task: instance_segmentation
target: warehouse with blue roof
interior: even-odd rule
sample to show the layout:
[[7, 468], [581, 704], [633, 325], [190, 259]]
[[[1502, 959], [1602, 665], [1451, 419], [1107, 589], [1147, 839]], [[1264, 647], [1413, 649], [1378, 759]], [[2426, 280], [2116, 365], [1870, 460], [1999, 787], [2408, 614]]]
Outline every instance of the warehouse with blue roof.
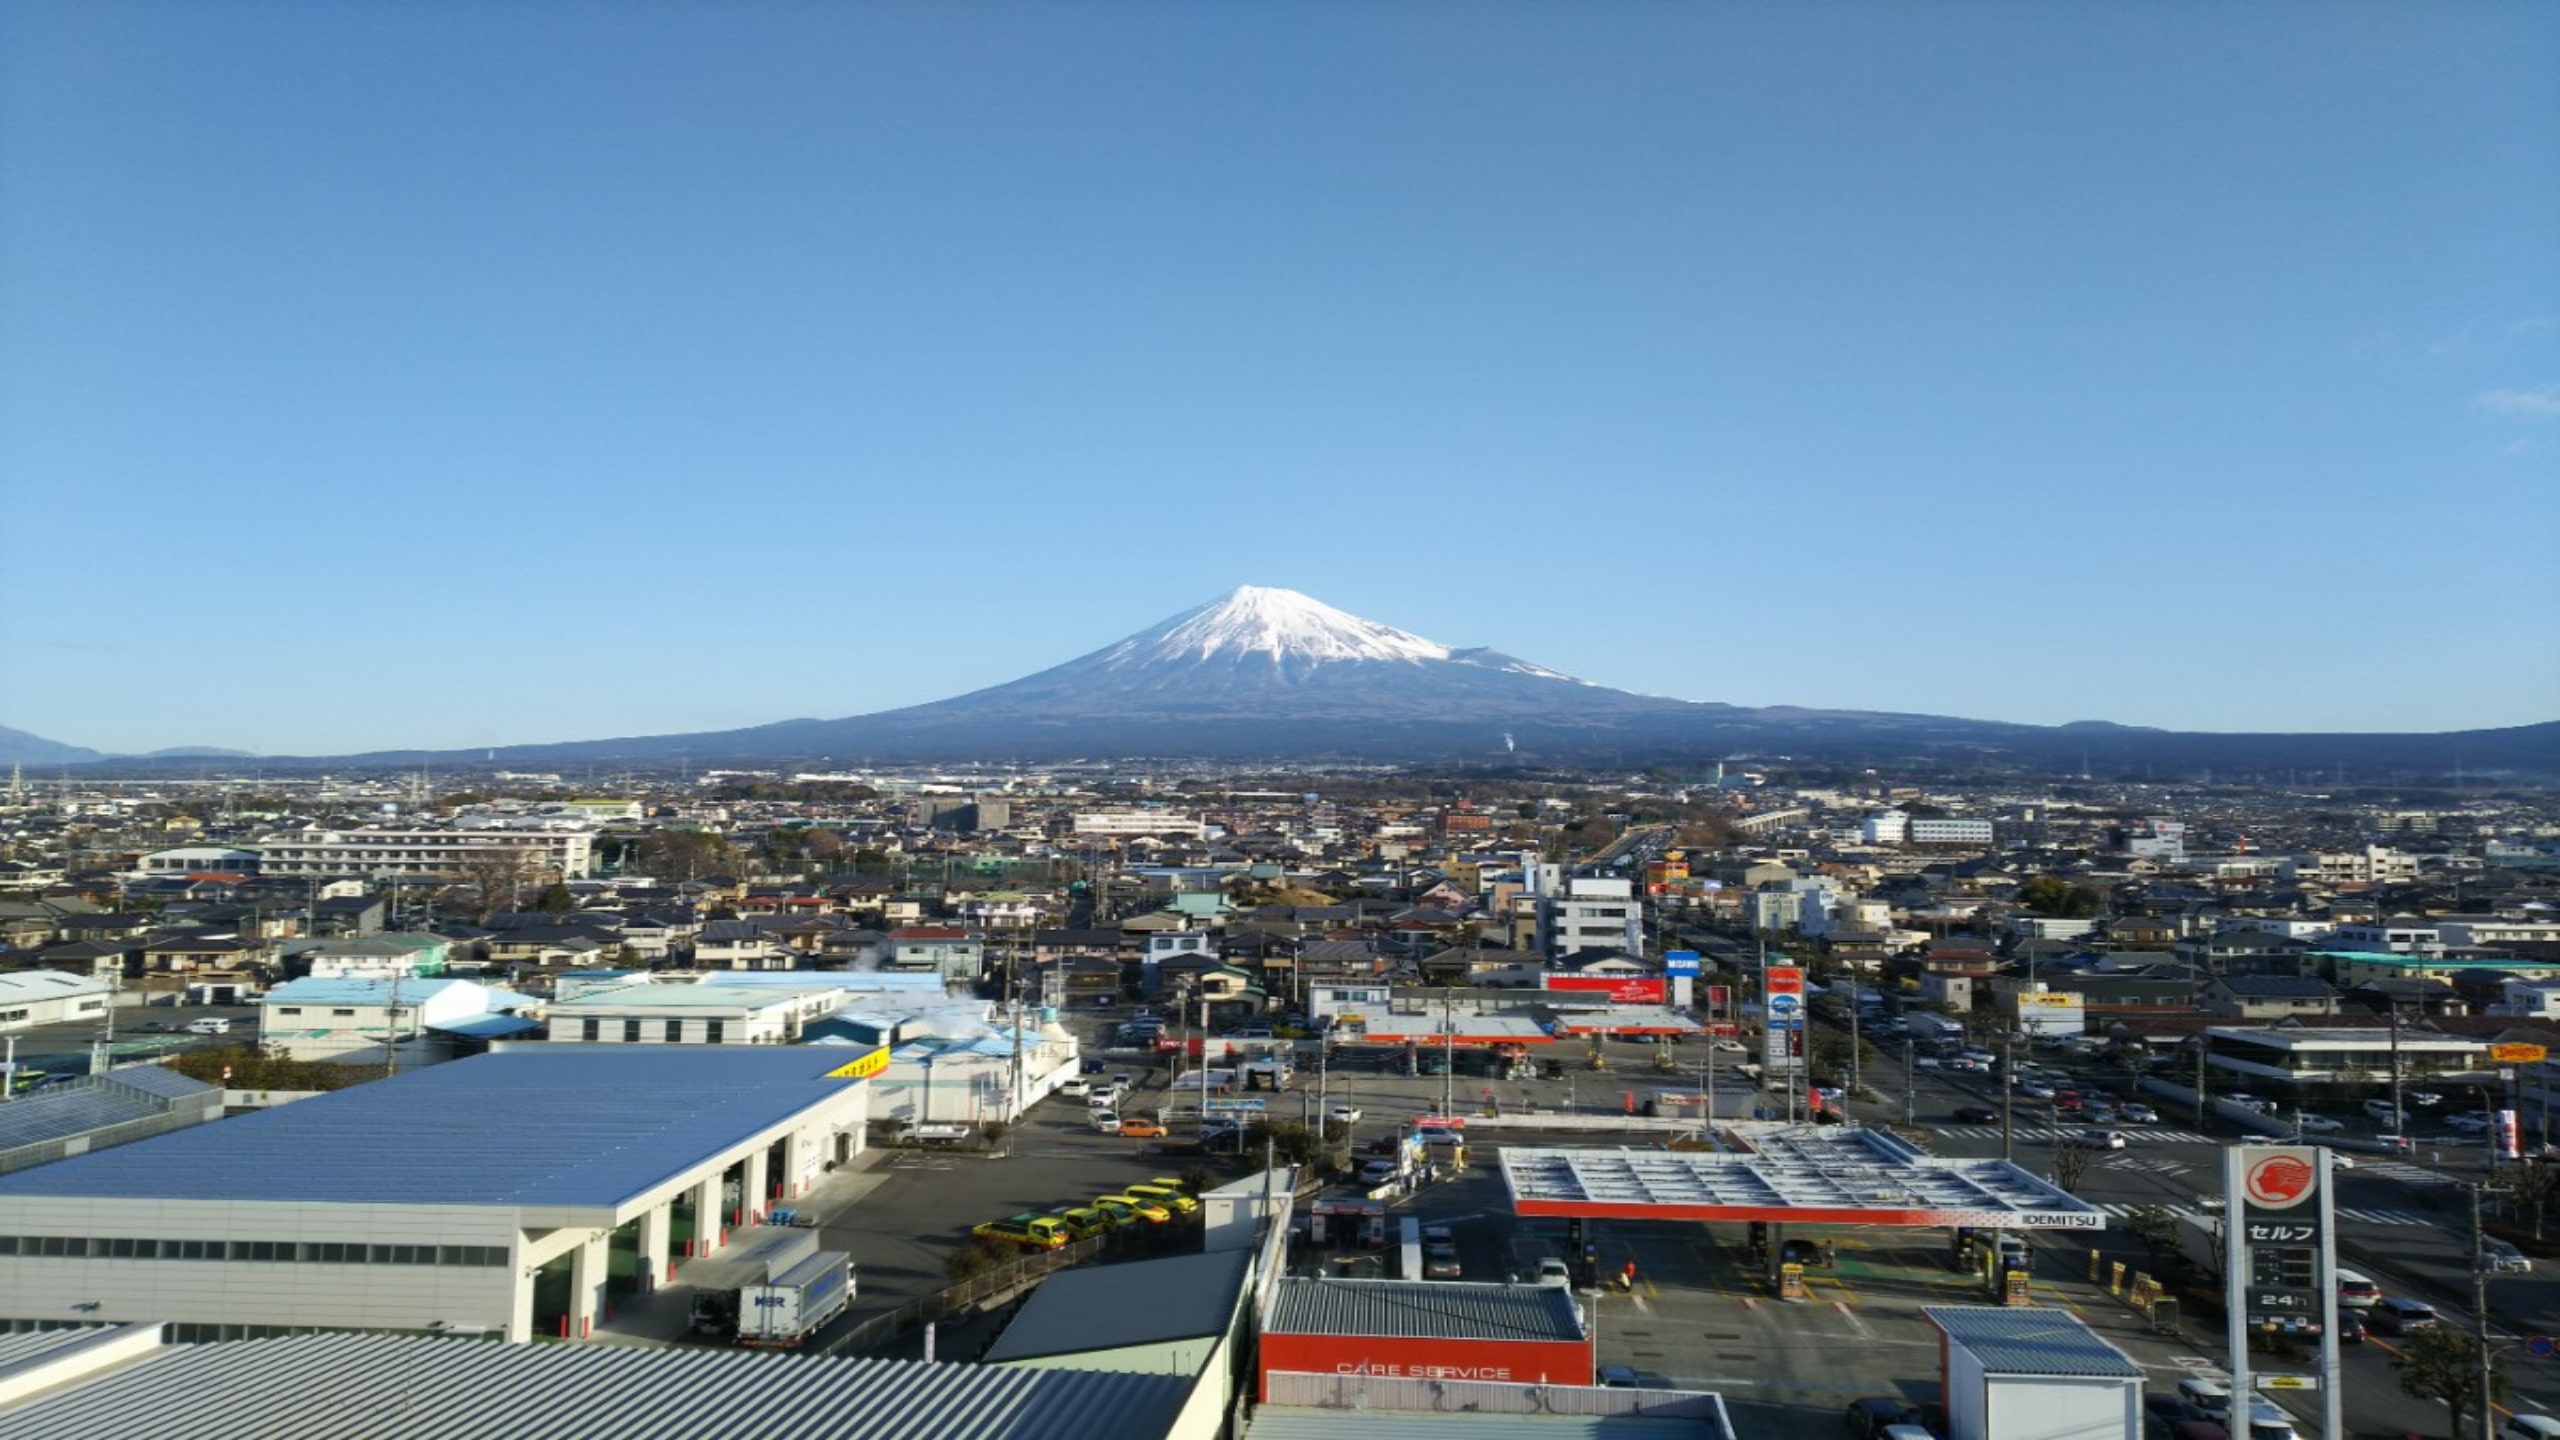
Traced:
[[803, 1193], [862, 1148], [871, 1078], [886, 1066], [886, 1052], [827, 1047], [632, 1046], [531, 1043], [0, 1177], [0, 1327], [169, 1320], [179, 1338], [238, 1338], [307, 1329], [421, 1332], [484, 1330], [512, 1339], [589, 1333], [618, 1286], [650, 1289], [671, 1275], [674, 1256], [716, 1253], [733, 1227]]

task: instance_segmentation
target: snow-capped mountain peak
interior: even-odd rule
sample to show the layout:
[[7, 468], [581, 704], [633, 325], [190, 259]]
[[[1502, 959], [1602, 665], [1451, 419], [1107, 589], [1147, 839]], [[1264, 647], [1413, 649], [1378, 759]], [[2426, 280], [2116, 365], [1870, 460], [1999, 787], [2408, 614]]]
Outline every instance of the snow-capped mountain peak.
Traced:
[[1316, 664], [1355, 661], [1420, 662], [1450, 660], [1451, 648], [1392, 627], [1358, 617], [1289, 589], [1245, 585], [1212, 602], [1120, 643], [1103, 657], [1107, 667], [1208, 661], [1262, 655], [1274, 663]]

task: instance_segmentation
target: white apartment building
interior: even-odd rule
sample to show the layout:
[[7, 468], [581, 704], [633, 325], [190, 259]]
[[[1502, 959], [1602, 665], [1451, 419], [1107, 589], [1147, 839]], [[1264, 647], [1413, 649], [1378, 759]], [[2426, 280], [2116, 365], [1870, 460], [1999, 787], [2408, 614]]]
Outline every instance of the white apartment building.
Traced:
[[2433, 921], [2438, 935], [2446, 949], [2464, 949], [2535, 943], [2560, 943], [2560, 922], [2511, 920], [2489, 916], [2442, 916]]
[[255, 846], [261, 875], [321, 876], [354, 874], [452, 879], [467, 878], [475, 866], [519, 857], [537, 876], [566, 880], [590, 876], [593, 868], [592, 836], [581, 830], [475, 830], [369, 827], [352, 830], [307, 830], [261, 839]]
[[2130, 856], [2180, 863], [2185, 859], [2185, 823], [2164, 817], [2148, 817], [2127, 827], [2124, 850]]
[[2424, 955], [2442, 955], [2446, 947], [2434, 925], [2409, 921], [2392, 921], [2381, 923], [2341, 925], [2332, 932], [2328, 943], [2331, 948], [2358, 952]]
[[1861, 826], [1860, 837], [1863, 843], [1870, 845], [1901, 845], [1909, 839], [1912, 820], [1908, 814], [1899, 810], [1888, 810], [1867, 816]]
[[1577, 877], [1566, 882], [1563, 894], [1545, 897], [1540, 913], [1540, 950], [1552, 957], [1588, 949], [1620, 949], [1639, 956], [1643, 951], [1642, 904], [1634, 895], [1634, 881], [1625, 878]]
[[2332, 885], [2390, 883], [2414, 880], [2420, 871], [2417, 857], [2384, 847], [2367, 845], [2357, 852], [2320, 852], [2290, 858], [2287, 877]]
[[1168, 811], [1079, 811], [1072, 816], [1072, 832], [1080, 836], [1108, 837], [1177, 836], [1200, 838], [1206, 834], [1207, 825], [1196, 816], [1183, 815]]
[[1920, 817], [1909, 820], [1907, 828], [1907, 843], [1914, 845], [1978, 846], [1987, 847], [1995, 842], [1994, 822], [1990, 820], [1952, 817]]

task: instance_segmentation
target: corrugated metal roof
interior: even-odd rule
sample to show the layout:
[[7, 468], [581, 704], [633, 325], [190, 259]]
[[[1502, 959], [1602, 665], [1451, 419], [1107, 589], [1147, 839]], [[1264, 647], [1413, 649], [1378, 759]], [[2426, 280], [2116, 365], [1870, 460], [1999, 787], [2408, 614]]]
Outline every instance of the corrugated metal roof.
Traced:
[[108, 1082], [129, 1087], [160, 1098], [182, 1099], [200, 1096], [219, 1088], [156, 1064], [130, 1065], [109, 1070], [101, 1078]]
[[16, 1440], [194, 1440], [212, 1434], [238, 1440], [719, 1440], [767, 1437], [926, 1440], [1143, 1440], [1168, 1434], [1192, 1387], [1189, 1378], [878, 1360], [827, 1359], [745, 1351], [507, 1344], [459, 1339], [328, 1335], [169, 1347], [134, 1366], [0, 1414], [0, 1430]]
[[1224, 1333], [1240, 1305], [1251, 1251], [1234, 1250], [1059, 1272], [1044, 1281], [980, 1361], [988, 1364], [1169, 1342]]
[[1924, 1307], [1922, 1314], [1977, 1358], [1985, 1372], [2004, 1374], [2140, 1379], [2145, 1373], [2142, 1367], [2075, 1317], [2056, 1310], [2034, 1307]]
[[270, 1007], [285, 1005], [387, 1005], [396, 1002], [404, 1006], [422, 1004], [443, 992], [459, 986], [478, 988], [475, 982], [460, 979], [405, 977], [401, 979], [342, 978], [300, 978], [268, 990], [261, 1003]]
[[104, 1332], [100, 1327], [8, 1334], [0, 1334], [0, 1369], [44, 1358], [59, 1350], [91, 1340]]
[[0, 1177], [0, 1195], [384, 1203], [612, 1206], [750, 1136], [841, 1093], [847, 1082], [824, 1077], [846, 1059], [838, 1048], [564, 1044], [555, 1041], [428, 1067], [293, 1104]]
[[1317, 1278], [1280, 1280], [1263, 1326], [1264, 1333], [1337, 1334], [1423, 1338], [1544, 1341], [1577, 1341], [1586, 1337], [1578, 1310], [1566, 1288], [1553, 1286]]

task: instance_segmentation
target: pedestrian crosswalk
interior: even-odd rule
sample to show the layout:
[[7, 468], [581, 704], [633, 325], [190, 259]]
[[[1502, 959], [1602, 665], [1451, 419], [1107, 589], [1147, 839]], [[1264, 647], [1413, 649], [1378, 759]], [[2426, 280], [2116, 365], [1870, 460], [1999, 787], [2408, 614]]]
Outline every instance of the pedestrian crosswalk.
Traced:
[[2395, 1161], [2377, 1161], [2358, 1158], [2354, 1161], [2356, 1173], [2416, 1185], [2448, 1185], [2456, 1183], [2452, 1178], [2410, 1163]]
[[[2215, 1143], [2191, 1130], [2154, 1127], [2140, 1127], [2118, 1130], [2130, 1144], [2158, 1144], [2165, 1143], [2210, 1144]], [[2080, 1137], [2093, 1127], [2084, 1126], [2018, 1125], [2012, 1131], [2014, 1139], [2048, 1143]], [[1996, 1125], [1950, 1125], [1931, 1127], [1944, 1136], [1978, 1139], [1999, 1139], [2002, 1130]]]
[[2111, 1157], [2103, 1163], [2109, 1169], [2174, 1176], [2186, 1175], [2197, 1167], [2189, 1163], [2166, 1158], [2136, 1157], [2128, 1152]]
[[[2439, 1223], [2432, 1217], [2404, 1210], [2339, 1206], [2334, 1213], [2339, 1219], [2384, 1226], [2428, 1227]], [[2164, 1206], [2181, 1219], [2206, 1224], [2218, 1224], [2222, 1217], [2189, 1207]], [[2153, 1208], [2134, 1204], [2099, 1202], [2097, 1208], [2116, 1218], [2124, 1218], [2138, 1210]]]

